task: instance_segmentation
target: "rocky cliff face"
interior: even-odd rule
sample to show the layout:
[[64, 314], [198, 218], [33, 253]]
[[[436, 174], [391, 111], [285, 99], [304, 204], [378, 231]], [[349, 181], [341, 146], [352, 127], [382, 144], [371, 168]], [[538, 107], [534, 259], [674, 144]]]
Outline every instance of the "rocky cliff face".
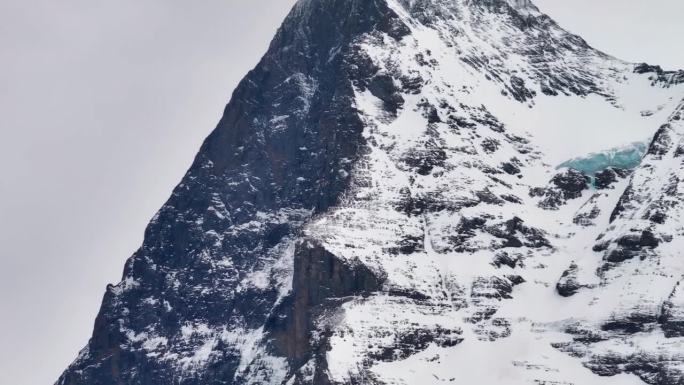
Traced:
[[[684, 297], [681, 287], [684, 265], [679, 260], [681, 222], [679, 186], [684, 150], [681, 72], [623, 62], [593, 49], [580, 38], [566, 32], [527, 0], [301, 0], [290, 13], [261, 62], [238, 86], [216, 130], [208, 137], [187, 174], [149, 225], [142, 246], [127, 263], [121, 283], [108, 286], [91, 340], [58, 381], [57, 385], [170, 384], [424, 384], [433, 383], [580, 384], [679, 384], [684, 382]], [[611, 148], [633, 142], [639, 135], [654, 137], [637, 169], [556, 170], [554, 161], [570, 147], [579, 157], [589, 141]], [[564, 141], [568, 128], [597, 133], [581, 141]]]

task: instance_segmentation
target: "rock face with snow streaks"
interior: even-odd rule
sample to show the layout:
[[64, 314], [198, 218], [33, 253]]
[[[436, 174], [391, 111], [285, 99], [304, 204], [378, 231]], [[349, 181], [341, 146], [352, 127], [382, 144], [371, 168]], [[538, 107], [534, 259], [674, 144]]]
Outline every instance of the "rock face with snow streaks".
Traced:
[[[206, 140], [187, 174], [147, 228], [143, 245], [126, 264], [122, 281], [107, 288], [91, 340], [58, 381], [57, 385], [360, 384], [504, 383], [509, 384], [681, 384], [684, 380], [684, 295], [681, 288], [684, 275], [680, 176], [684, 163], [684, 89], [679, 72], [621, 61], [598, 51], [566, 31], [526, 0], [299, 0], [283, 24], [263, 59], [237, 87], [218, 127]], [[598, 152], [651, 136], [651, 141], [639, 166], [629, 150], [630, 170]], [[572, 129], [596, 131], [595, 142], [550, 140]], [[606, 166], [591, 161], [591, 171], [575, 166], [589, 151]], [[576, 160], [556, 169], [571, 148]], [[618, 130], [595, 123], [614, 120]]]

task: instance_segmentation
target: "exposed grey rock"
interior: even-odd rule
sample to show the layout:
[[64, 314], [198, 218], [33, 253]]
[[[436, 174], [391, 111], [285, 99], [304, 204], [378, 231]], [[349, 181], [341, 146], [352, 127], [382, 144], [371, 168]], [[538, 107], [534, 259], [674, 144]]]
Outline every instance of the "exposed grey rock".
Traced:
[[578, 280], [578, 266], [573, 262], [568, 269], [564, 271], [559, 281], [556, 286], [556, 289], [559, 294], [564, 297], [569, 297], [577, 293], [583, 286]]

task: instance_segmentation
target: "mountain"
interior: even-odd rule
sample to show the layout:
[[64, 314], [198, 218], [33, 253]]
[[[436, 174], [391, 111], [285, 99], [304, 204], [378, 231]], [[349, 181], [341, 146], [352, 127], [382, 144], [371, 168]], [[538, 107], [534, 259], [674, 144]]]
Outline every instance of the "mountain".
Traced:
[[[285, 20], [264, 57], [236, 88], [219, 124], [203, 144], [191, 168], [146, 229], [144, 243], [126, 263], [121, 283], [107, 287], [90, 341], [56, 383], [60, 385], [435, 384], [684, 384], [684, 269], [679, 250], [684, 250], [681, 180], [684, 156], [684, 72], [622, 61], [590, 47], [584, 40], [564, 30], [527, 0], [300, 0]], [[628, 169], [610, 161], [592, 171], [556, 167], [566, 160], [648, 139], [643, 159]]]

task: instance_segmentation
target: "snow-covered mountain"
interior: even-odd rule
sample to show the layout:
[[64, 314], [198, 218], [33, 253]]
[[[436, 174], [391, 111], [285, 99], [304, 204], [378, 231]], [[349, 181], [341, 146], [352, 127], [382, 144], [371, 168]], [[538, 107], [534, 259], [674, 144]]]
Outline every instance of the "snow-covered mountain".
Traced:
[[[667, 72], [656, 66], [628, 63], [593, 49], [582, 39], [565, 31], [527, 0], [300, 0], [282, 25], [264, 58], [236, 89], [216, 130], [207, 138], [188, 173], [147, 228], [143, 245], [127, 262], [121, 283], [108, 286], [91, 340], [56, 383], [60, 385], [353, 384], [684, 384], [684, 259], [684, 211], [680, 180], [684, 163], [684, 72]], [[620, 147], [633, 158], [634, 151], [646, 152], [642, 160], [624, 168], [607, 149]], [[562, 163], [569, 159], [591, 161], [591, 170]], [[652, 138], [644, 149], [629, 144]]]

